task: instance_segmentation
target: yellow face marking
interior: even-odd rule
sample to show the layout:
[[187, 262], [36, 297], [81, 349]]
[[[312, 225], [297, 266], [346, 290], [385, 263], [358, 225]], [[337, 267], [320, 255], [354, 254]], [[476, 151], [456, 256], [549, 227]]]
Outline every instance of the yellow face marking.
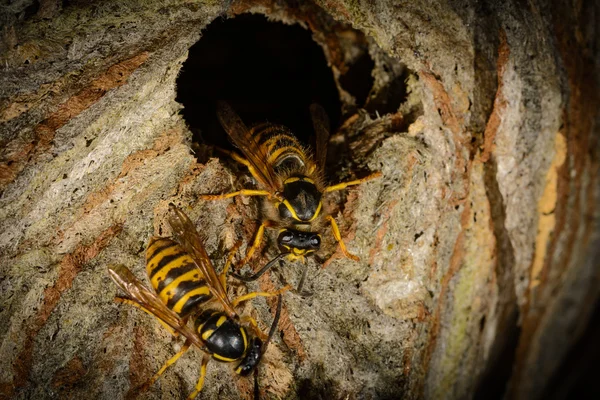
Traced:
[[194, 279], [196, 275], [200, 278], [200, 272], [197, 268], [193, 270], [188, 272], [180, 276], [163, 288], [159, 295], [162, 301], [166, 304], [170, 298], [172, 298], [175, 292], [175, 290], [181, 282], [188, 281], [195, 281], [198, 279]]
[[218, 360], [226, 362], [232, 362], [236, 360], [236, 359], [229, 358], [221, 356], [217, 354], [213, 354], [213, 357]]
[[226, 316], [222, 316], [217, 320], [216, 325], [218, 327], [219, 327], [224, 323], [226, 322], [227, 318]]
[[176, 313], [180, 313], [184, 306], [191, 297], [199, 295], [209, 295], [210, 291], [207, 285], [202, 287], [198, 288], [191, 291], [187, 293], [180, 299], [179, 299], [175, 305], [172, 310]]
[[242, 370], [242, 367], [238, 367], [235, 371], [236, 374], [240, 374]]
[[293, 262], [294, 261], [300, 260], [301, 261], [304, 263], [305, 261], [305, 257], [302, 255], [297, 255], [293, 253], [289, 253], [287, 257], [286, 257], [288, 260]]
[[206, 330], [201, 336], [204, 341], [208, 340], [208, 339], [214, 332], [214, 330]]

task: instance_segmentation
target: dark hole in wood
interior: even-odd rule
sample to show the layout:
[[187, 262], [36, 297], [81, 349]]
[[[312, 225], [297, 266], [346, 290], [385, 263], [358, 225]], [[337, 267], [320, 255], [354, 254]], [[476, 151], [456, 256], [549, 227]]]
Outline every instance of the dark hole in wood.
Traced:
[[375, 64], [366, 50], [354, 63], [350, 65], [347, 72], [340, 77], [340, 83], [342, 87], [352, 95], [355, 99], [357, 107], [362, 108], [365, 104], [374, 82], [372, 74]]
[[[518, 310], [514, 309], [508, 322], [502, 331], [501, 336], [497, 338], [497, 343], [493, 352], [490, 356], [487, 367], [483, 372], [473, 398], [477, 400], [484, 399], [503, 399], [516, 357], [516, 352], [521, 332], [521, 328], [518, 325]], [[486, 328], [484, 327], [480, 320], [480, 329]]]
[[371, 98], [365, 108], [374, 116], [378, 113], [382, 115], [390, 113], [396, 113], [399, 107], [407, 98], [407, 89], [406, 80], [410, 74], [409, 70], [405, 68], [402, 74], [394, 77], [385, 87], [378, 91], [373, 98]]
[[40, 6], [40, 2], [39, 1], [35, 1], [25, 8], [23, 16], [25, 20], [29, 19], [35, 16], [39, 10]]
[[201, 38], [190, 50], [177, 81], [177, 99], [184, 107], [182, 113], [194, 136], [194, 141], [232, 149], [216, 117], [216, 100], [227, 100], [248, 125], [266, 121], [282, 124], [290, 128], [302, 142], [308, 143], [313, 131], [309, 110], [310, 103], [317, 102], [324, 107], [335, 129], [339, 123], [341, 106], [332, 71], [328, 66], [321, 47], [312, 40], [311, 32], [299, 26], [267, 21], [265, 16], [244, 14], [231, 19], [217, 19], [204, 30]]

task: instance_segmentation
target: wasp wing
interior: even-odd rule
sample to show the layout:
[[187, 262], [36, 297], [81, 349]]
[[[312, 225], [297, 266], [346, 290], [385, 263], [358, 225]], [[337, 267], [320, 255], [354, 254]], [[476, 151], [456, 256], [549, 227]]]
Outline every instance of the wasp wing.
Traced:
[[221, 302], [224, 307], [226, 312], [232, 317], [236, 315], [234, 310], [220, 281], [212, 263], [203, 245], [204, 240], [201, 237], [194, 225], [184, 212], [172, 204], [169, 207], [169, 214], [167, 220], [173, 231], [173, 236], [175, 239], [193, 259], [196, 265], [200, 270], [205, 278], [208, 286], [215, 298]]
[[273, 168], [267, 162], [267, 152], [256, 141], [251, 132], [229, 104], [220, 100], [217, 104], [217, 112], [218, 118], [223, 128], [229, 136], [234, 145], [241, 151], [251, 165], [250, 172], [266, 189], [274, 193], [280, 191], [278, 180]]
[[316, 162], [320, 170], [323, 171], [325, 167], [327, 153], [327, 149], [330, 133], [330, 124], [329, 119], [324, 109], [320, 105], [313, 103], [310, 107], [311, 118], [316, 136]]
[[174, 312], [167, 308], [165, 304], [151, 291], [142, 284], [128, 268], [122, 265], [108, 267], [108, 271], [110, 276], [117, 286], [128, 295], [130, 299], [142, 307], [157, 318], [185, 337], [201, 349], [205, 349], [204, 343], [201, 340]]

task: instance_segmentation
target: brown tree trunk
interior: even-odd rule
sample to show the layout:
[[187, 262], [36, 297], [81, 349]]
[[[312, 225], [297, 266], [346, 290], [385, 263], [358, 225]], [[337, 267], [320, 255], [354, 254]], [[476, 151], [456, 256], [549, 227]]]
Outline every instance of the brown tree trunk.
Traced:
[[[177, 98], [177, 78], [191, 46], [202, 38], [202, 31], [212, 20], [252, 12], [307, 29], [322, 48], [338, 90], [343, 125], [331, 139], [331, 182], [379, 169], [384, 177], [331, 198], [329, 204], [351, 251], [362, 257], [360, 263], [343, 258], [326, 231], [325, 268], [311, 266], [308, 285], [315, 295], [306, 299], [286, 293], [281, 323], [260, 370], [259, 381], [263, 398], [383, 399], [560, 398], [573, 393], [594, 350], [585, 346], [585, 331], [599, 296], [598, 155], [598, 26], [600, 9], [592, 0], [569, 5], [549, 0], [524, 2], [334, 1], [303, 2], [266, 0], [230, 2], [162, 1], [88, 1], [22, 0], [2, 7], [0, 134], [0, 398], [185, 398], [196, 382], [202, 353], [191, 350], [144, 394], [137, 390], [181, 344], [147, 315], [112, 300], [118, 292], [105, 271], [108, 265], [122, 263], [143, 278], [145, 244], [151, 235], [165, 235], [164, 213], [170, 201], [181, 205], [207, 236], [207, 248], [219, 269], [226, 251], [239, 239], [250, 242], [260, 212], [254, 200], [205, 202], [198, 195], [247, 186], [246, 172], [225, 157], [209, 158], [211, 148], [192, 141], [192, 133]], [[252, 379], [237, 378], [229, 366], [211, 362], [201, 398], [252, 398]], [[266, 291], [280, 286], [280, 273], [293, 282], [302, 268], [290, 265], [248, 286]], [[248, 303], [243, 312], [256, 316], [263, 329], [270, 324], [275, 303], [259, 299]], [[363, 78], [348, 78], [360, 51], [373, 62]], [[261, 265], [277, 253], [272, 236], [254, 260]], [[363, 102], [352, 88], [366, 78], [373, 81]], [[231, 280], [232, 291], [243, 291], [245, 287]]]

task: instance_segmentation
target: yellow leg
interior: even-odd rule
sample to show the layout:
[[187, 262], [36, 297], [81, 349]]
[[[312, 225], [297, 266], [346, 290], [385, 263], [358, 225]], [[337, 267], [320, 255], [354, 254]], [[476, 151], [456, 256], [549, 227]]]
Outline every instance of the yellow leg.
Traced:
[[247, 264], [252, 257], [257, 248], [259, 247], [262, 242], [266, 225], [266, 220], [259, 227], [256, 233], [252, 246], [248, 249], [246, 254], [244, 258], [240, 263], [240, 268]]
[[361, 259], [360, 258], [350, 253], [347, 249], [341, 237], [341, 235], [339, 229], [335, 220], [332, 216], [328, 215], [327, 218], [330, 222], [332, 228], [333, 234], [341, 249], [344, 255], [349, 258], [355, 261], [359, 261]]
[[217, 195], [201, 195], [200, 197], [204, 200], [217, 200], [235, 197], [238, 196], [266, 196], [271, 197], [271, 193], [267, 191], [263, 190], [257, 190], [244, 189], [229, 193]]
[[259, 181], [261, 181], [260, 177], [261, 176], [257, 174], [255, 169], [250, 162], [239, 155], [238, 153], [223, 149], [219, 148], [220, 151], [228, 155], [236, 161], [246, 166], [249, 170], [253, 177], [254, 177]]
[[244, 295], [240, 296], [232, 301], [232, 306], [235, 307], [241, 303], [241, 302], [249, 300], [256, 297], [271, 297], [276, 296], [285, 292], [291, 289], [291, 285], [288, 285], [274, 292], [251, 292]]
[[163, 327], [169, 331], [173, 336], [178, 337], [179, 333], [175, 331], [167, 324], [159, 318], [144, 307], [137, 303], [129, 299], [120, 297], [116, 297], [115, 300], [116, 302], [121, 303], [128, 304], [142, 310], [143, 311], [157, 319]]
[[324, 192], [329, 192], [336, 191], [344, 189], [349, 186], [352, 186], [361, 184], [368, 181], [379, 177], [382, 176], [382, 172], [376, 172], [363, 178], [351, 181], [345, 182], [330, 186], [324, 189]]
[[240, 318], [240, 322], [242, 325], [246, 324], [246, 323], [250, 325], [255, 333], [256, 337], [257, 336], [264, 342], [268, 339], [268, 335], [265, 334], [259, 329], [258, 324], [254, 318], [250, 316], [244, 316]]
[[241, 157], [238, 153], [225, 149], [218, 147], [216, 149], [221, 152], [229, 156], [235, 160], [236, 161], [244, 165], [250, 169], [251, 165], [249, 161]]
[[247, 251], [246, 255], [243, 260], [239, 264], [241, 269], [245, 264], [247, 264], [254, 254], [256, 250], [260, 247], [264, 234], [265, 228], [273, 225], [272, 221], [267, 220], [267, 221], [262, 222], [257, 231], [252, 245]]
[[234, 246], [229, 252], [229, 254], [226, 262], [220, 275], [219, 274], [219, 279], [226, 293], [227, 290], [226, 277], [232, 263], [233, 258], [235, 254], [240, 246], [239, 242], [234, 245]]
[[168, 360], [166, 362], [159, 370], [144, 386], [144, 388], [148, 388], [152, 386], [159, 378], [163, 374], [167, 368], [176, 362], [189, 348], [191, 344], [190, 340], [186, 340], [181, 350]]
[[206, 354], [204, 354], [202, 361], [200, 372], [200, 376], [198, 381], [193, 392], [187, 397], [188, 400], [192, 400], [199, 394], [203, 387], [206, 374], [207, 365], [211, 357]]
[[258, 328], [258, 325], [256, 321], [253, 317], [249, 316], [244, 316], [240, 318], [240, 323], [243, 324], [248, 323], [254, 327], [254, 328]]

